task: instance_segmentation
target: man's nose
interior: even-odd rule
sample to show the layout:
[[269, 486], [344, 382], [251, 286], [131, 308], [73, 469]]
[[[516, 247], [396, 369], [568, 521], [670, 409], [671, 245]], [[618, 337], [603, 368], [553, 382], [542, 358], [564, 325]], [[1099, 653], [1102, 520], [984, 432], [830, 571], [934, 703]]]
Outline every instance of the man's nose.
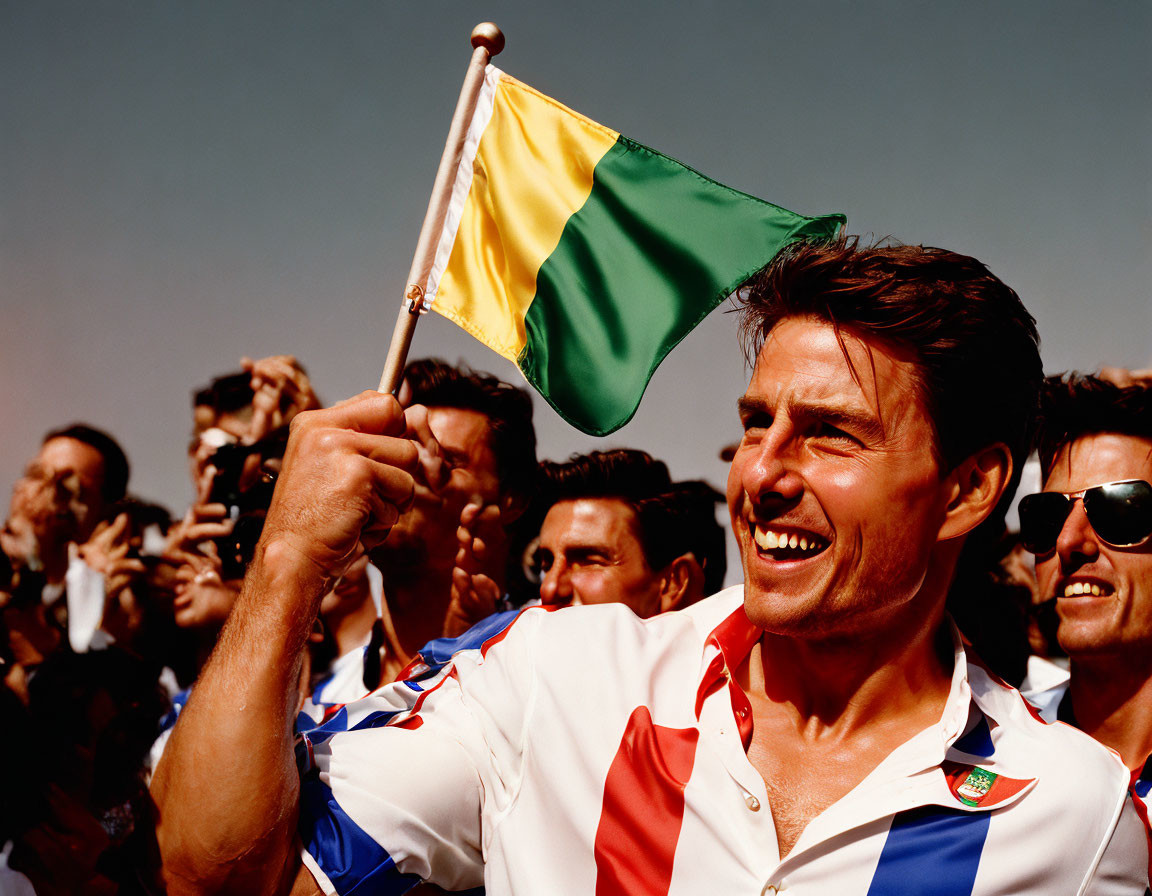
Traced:
[[777, 420], [758, 444], [749, 448], [750, 455], [744, 467], [743, 483], [745, 492], [754, 503], [773, 499], [789, 501], [799, 496], [803, 489], [802, 481], [797, 469], [795, 453], [797, 449], [787, 424]]
[[1093, 560], [1099, 553], [1099, 544], [1098, 537], [1089, 522], [1082, 499], [1077, 499], [1063, 525], [1056, 543], [1056, 550], [1064, 569], [1075, 568], [1081, 565], [1087, 560]]
[[565, 605], [571, 602], [572, 596], [570, 577], [563, 561], [558, 559], [551, 566], [542, 578], [540, 586], [540, 598], [543, 605]]

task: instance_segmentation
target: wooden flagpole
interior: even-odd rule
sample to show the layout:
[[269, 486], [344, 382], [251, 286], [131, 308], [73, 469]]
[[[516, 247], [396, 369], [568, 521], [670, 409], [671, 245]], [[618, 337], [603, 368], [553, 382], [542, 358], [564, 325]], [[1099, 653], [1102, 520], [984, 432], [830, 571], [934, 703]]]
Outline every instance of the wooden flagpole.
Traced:
[[378, 390], [383, 393], [395, 392], [399, 386], [407, 355], [424, 302], [423, 288], [433, 263], [437, 242], [447, 211], [452, 183], [459, 163], [468, 126], [472, 117], [489, 59], [502, 51], [506, 42], [501, 31], [494, 23], [486, 22], [476, 26], [471, 33], [472, 55], [453, 117], [410, 269], [403, 303], [396, 323]]

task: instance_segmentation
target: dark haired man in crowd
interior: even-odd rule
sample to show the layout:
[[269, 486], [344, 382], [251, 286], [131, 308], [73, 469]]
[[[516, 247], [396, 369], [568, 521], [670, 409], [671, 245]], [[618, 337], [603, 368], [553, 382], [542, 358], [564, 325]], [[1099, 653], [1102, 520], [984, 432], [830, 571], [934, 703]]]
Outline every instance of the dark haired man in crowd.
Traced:
[[380, 681], [392, 681], [422, 645], [442, 635], [451, 600], [453, 571], [458, 549], [456, 533], [466, 507], [486, 516], [488, 538], [483, 560], [475, 569], [503, 589], [506, 546], [502, 538], [503, 528], [522, 512], [532, 494], [536, 465], [532, 399], [524, 390], [483, 373], [432, 358], [410, 362], [405, 369], [400, 398], [405, 405], [416, 405], [408, 416], [419, 454], [412, 504], [393, 525], [388, 538], [371, 551], [371, 560], [383, 572], [385, 648]]
[[966, 535], [995, 516], [1029, 441], [1029, 421], [1041, 376], [1034, 324], [1014, 293], [972, 258], [921, 247], [862, 249], [845, 240], [788, 249], [745, 289], [747, 330], [757, 363], [738, 410], [745, 431], [732, 465], [727, 496], [747, 582], [685, 610], [642, 620], [619, 604], [552, 613], [541, 607], [492, 621], [448, 650], [433, 644], [404, 681], [360, 701], [303, 739], [296, 768], [290, 711], [300, 656], [322, 592], [358, 549], [384, 539], [413, 494], [418, 452], [396, 400], [370, 392], [298, 422], [260, 548], [234, 613], [153, 781], [169, 892], [366, 892], [422, 876], [454, 890], [484, 883], [492, 893], [966, 893], [1143, 893], [1148, 849], [1122, 764], [1080, 731], [1035, 720], [1016, 693], [971, 663], [944, 614], [945, 594]]
[[1026, 547], [1036, 554], [1037, 579], [1041, 597], [1054, 599], [1059, 620], [1058, 641], [1070, 658], [1070, 679], [1062, 698], [1053, 704], [1054, 714], [1115, 750], [1132, 771], [1137, 794], [1144, 799], [1152, 784], [1152, 595], [1152, 383], [1136, 381], [1124, 388], [1094, 376], [1049, 377], [1042, 392], [1040, 428], [1037, 441], [1044, 479], [1042, 492], [1021, 499], [1021, 536]]
[[255, 360], [243, 358], [241, 370], [219, 376], [193, 393], [193, 438], [187, 450], [196, 497], [182, 520], [170, 528], [164, 553], [165, 564], [154, 577], [156, 589], [171, 590], [174, 625], [190, 633], [194, 651], [201, 655], [191, 663], [196, 667], [206, 657], [237, 596], [246, 560], [258, 537], [292, 419], [302, 411], [321, 407], [305, 370], [293, 356], [281, 355]]
[[[643, 618], [689, 605], [721, 588], [726, 567], [724, 530], [715, 520], [715, 508], [724, 496], [703, 481], [673, 482], [666, 465], [642, 451], [627, 448], [574, 456], [565, 462], [540, 462], [537, 491], [530, 511], [540, 533], [529, 541], [525, 562], [539, 581], [538, 599], [546, 606], [588, 605], [612, 602], [623, 603]], [[453, 601], [445, 634], [456, 636], [498, 610], [503, 591], [481, 571], [474, 547], [479, 543], [486, 552], [491, 526], [477, 521], [476, 505], [466, 509], [457, 535], [460, 545], [453, 574]]]
[[[0, 577], [0, 592], [8, 593], [5, 612], [19, 662], [31, 669], [60, 643], [71, 627], [75, 649], [87, 649], [90, 638], [101, 619], [108, 585], [118, 587], [141, 570], [138, 562], [128, 556], [122, 527], [102, 528], [99, 543], [86, 552], [83, 547], [107, 520], [114, 505], [125, 497], [130, 465], [118, 443], [107, 433], [84, 424], [75, 424], [47, 433], [39, 451], [13, 489], [9, 513], [0, 534], [4, 573]], [[83, 638], [77, 627], [77, 613], [85, 616]]]
[[84, 424], [75, 424], [46, 434], [38, 453], [14, 487], [8, 517], [0, 534], [0, 545], [15, 567], [42, 572], [48, 583], [62, 583], [68, 564], [68, 545], [86, 542], [100, 522], [106, 518], [109, 507], [125, 495], [129, 473], [128, 462], [120, 446], [106, 433]]
[[672, 482], [666, 465], [642, 451], [620, 449], [575, 456], [566, 463], [543, 462], [541, 471], [550, 505], [542, 525], [537, 555], [541, 574], [541, 601], [546, 605], [583, 605], [621, 601], [643, 618], [689, 605], [720, 588], [725, 570], [724, 533], [713, 513], [722, 495], [702, 482]]

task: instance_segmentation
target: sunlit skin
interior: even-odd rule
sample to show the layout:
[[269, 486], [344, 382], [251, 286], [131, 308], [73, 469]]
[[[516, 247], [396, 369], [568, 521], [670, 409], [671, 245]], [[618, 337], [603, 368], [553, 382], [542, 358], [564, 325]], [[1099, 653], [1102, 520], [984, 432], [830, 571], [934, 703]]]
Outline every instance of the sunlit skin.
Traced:
[[[1112, 548], [1098, 537], [1089, 523], [1081, 500], [1076, 501], [1062, 528], [1053, 551], [1036, 558], [1038, 584], [1042, 597], [1055, 596], [1059, 625], [1056, 637], [1071, 659], [1070, 693], [1074, 717], [1080, 728], [1119, 753], [1129, 768], [1140, 769], [1152, 754], [1152, 546], [1148, 543], [1129, 548]], [[1072, 492], [1107, 482], [1129, 479], [1152, 481], [1152, 440], [1102, 432], [1077, 439], [1060, 452], [1044, 484], [1045, 491]], [[1072, 590], [1082, 590], [1087, 586], [1089, 594], [1068, 594]]]
[[[1001, 490], [1006, 454], [996, 450], [990, 489], [966, 461], [954, 473], [942, 474], [933, 450], [933, 432], [916, 389], [915, 367], [907, 354], [851, 334], [812, 319], [792, 318], [779, 323], [767, 337], [739, 409], [745, 432], [733, 461], [728, 484], [728, 501], [745, 571], [745, 610], [765, 634], [733, 677], [749, 697], [755, 726], [747, 756], [768, 787], [781, 857], [790, 851], [811, 819], [847, 793], [900, 744], [939, 720], [949, 688], [950, 658], [939, 649], [944, 598], [963, 534], [985, 517]], [[787, 537], [787, 549], [758, 546], [757, 529], [762, 541]]]
[[[1077, 501], [1064, 524], [1054, 550], [1037, 558], [1036, 568], [1040, 593], [1044, 598], [1055, 597], [1060, 622], [1058, 636], [1061, 646], [1073, 657], [1092, 655], [1152, 655], [1152, 543], [1129, 548], [1114, 548], [1101, 541], [1089, 524], [1082, 501]], [[1073, 492], [1107, 482], [1129, 479], [1152, 481], [1152, 440], [1126, 435], [1103, 433], [1081, 437], [1061, 452], [1044, 484], [1044, 491]], [[1076, 583], [1095, 585], [1100, 594], [1064, 595]]]
[[489, 419], [480, 411], [448, 407], [430, 407], [427, 411], [427, 427], [438, 446], [439, 460], [430, 463], [425, 453], [418, 475], [412, 504], [392, 528], [387, 539], [372, 556], [385, 573], [385, 594], [396, 630], [405, 650], [410, 654], [429, 640], [440, 636], [451, 593], [451, 575], [458, 546], [456, 535], [463, 509], [469, 502], [485, 505], [502, 503], [496, 457], [491, 448]]
[[608, 498], [582, 498], [558, 502], [548, 511], [541, 529], [538, 553], [542, 574], [540, 593], [542, 603], [549, 605], [623, 603], [643, 619], [660, 612], [660, 573], [649, 566], [637, 535], [635, 513], [623, 500]]
[[[744, 434], [733, 461], [728, 482], [728, 503], [744, 566], [749, 619], [770, 633], [816, 639], [853, 637], [873, 632], [900, 632], [894, 616], [909, 616], [917, 629], [939, 611], [916, 604], [944, 516], [946, 492], [933, 450], [933, 431], [919, 401], [911, 359], [888, 350], [869, 347], [848, 332], [843, 342], [862, 381], [856, 382], [831, 325], [803, 319], [787, 319], [772, 331], [759, 355], [749, 386], [739, 405]], [[816, 547], [808, 554], [763, 550], [753, 538], [756, 525], [773, 534], [803, 537]]]
[[[418, 482], [412, 506], [393, 527], [383, 549], [387, 551], [431, 550], [434, 567], [438, 569], [446, 565], [450, 570], [456, 549], [455, 533], [463, 507], [470, 501], [487, 504], [499, 500], [499, 484], [496, 459], [490, 446], [488, 417], [476, 410], [431, 406], [428, 410], [428, 426], [439, 445], [439, 452], [445, 468], [446, 480], [441, 483], [429, 482], [426, 476]], [[436, 549], [442, 547], [444, 557], [438, 557]]]

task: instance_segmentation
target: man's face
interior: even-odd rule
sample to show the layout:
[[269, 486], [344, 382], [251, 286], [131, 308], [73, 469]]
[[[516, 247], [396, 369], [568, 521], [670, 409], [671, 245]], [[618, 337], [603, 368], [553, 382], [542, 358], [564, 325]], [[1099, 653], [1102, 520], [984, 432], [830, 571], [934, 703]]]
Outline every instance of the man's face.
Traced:
[[933, 453], [934, 435], [915, 386], [916, 369], [908, 356], [841, 330], [842, 345], [831, 325], [806, 318], [788, 318], [773, 328], [758, 356], [751, 382], [739, 405], [745, 432], [730, 469], [727, 496], [746, 577], [746, 611], [754, 624], [778, 634], [821, 637], [884, 629], [897, 613], [924, 611], [909, 606], [923, 583], [945, 514], [945, 487]]
[[637, 536], [635, 513], [623, 500], [608, 498], [585, 498], [558, 502], [548, 511], [541, 529], [537, 556], [541, 567], [540, 598], [545, 605], [623, 603], [644, 619], [660, 611], [660, 577], [649, 565]]
[[388, 553], [396, 550], [413, 551], [434, 566], [450, 568], [457, 549], [456, 534], [462, 509], [469, 503], [494, 504], [499, 502], [501, 494], [496, 459], [490, 444], [489, 419], [479, 411], [446, 407], [429, 407], [428, 412], [429, 428], [439, 444], [441, 455], [449, 471], [446, 483], [434, 490], [418, 474], [413, 504], [392, 529], [383, 547]]
[[[1054, 550], [1035, 559], [1040, 596], [1055, 599], [1059, 619], [1058, 640], [1072, 658], [1152, 648], [1152, 543], [1126, 548], [1111, 548], [1096, 535], [1086, 516], [1082, 500], [1077, 500], [1064, 524]], [[1044, 484], [1044, 491], [1072, 492], [1112, 481], [1132, 479], [1152, 480], [1152, 440], [1132, 436], [1106, 433], [1081, 437], [1062, 450]]]
[[76, 439], [58, 436], [47, 441], [13, 488], [8, 524], [13, 533], [33, 540], [43, 547], [86, 540], [104, 513], [105, 503], [102, 493], [104, 470], [103, 458], [95, 448]]

